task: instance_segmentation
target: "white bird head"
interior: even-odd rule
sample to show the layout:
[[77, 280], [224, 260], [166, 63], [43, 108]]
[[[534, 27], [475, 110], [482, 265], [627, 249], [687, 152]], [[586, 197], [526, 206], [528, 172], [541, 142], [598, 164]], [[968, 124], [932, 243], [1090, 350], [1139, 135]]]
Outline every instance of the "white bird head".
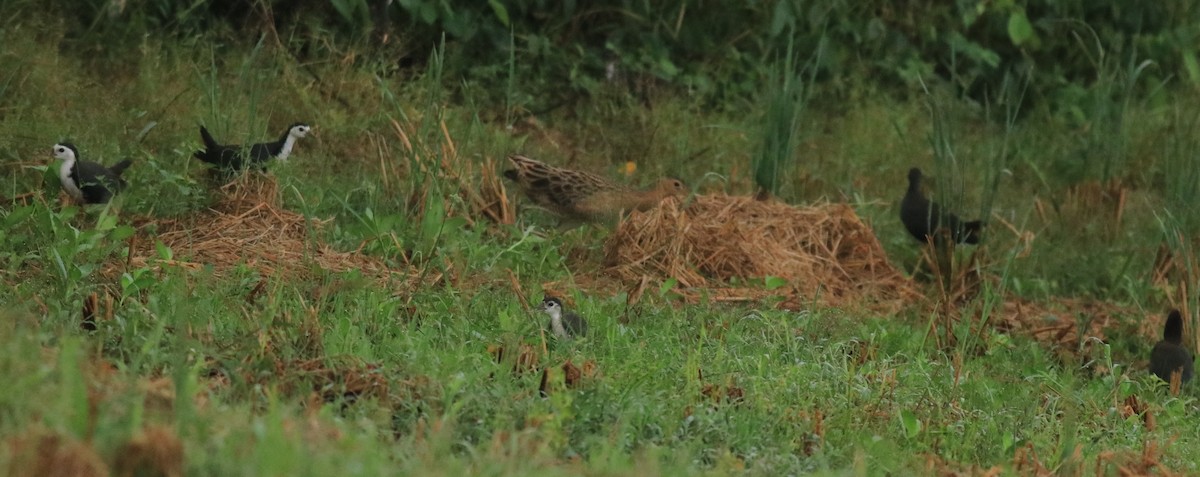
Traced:
[[78, 153], [77, 149], [73, 144], [67, 143], [60, 143], [54, 145], [52, 148], [52, 153], [55, 158], [67, 161], [74, 161], [78, 159]]
[[562, 310], [563, 308], [561, 300], [555, 297], [546, 296], [543, 301], [540, 308], [552, 318], [561, 318]]
[[311, 131], [312, 127], [306, 124], [302, 123], [295, 123], [289, 127], [288, 134], [293, 137], [298, 138], [303, 138], [307, 136]]

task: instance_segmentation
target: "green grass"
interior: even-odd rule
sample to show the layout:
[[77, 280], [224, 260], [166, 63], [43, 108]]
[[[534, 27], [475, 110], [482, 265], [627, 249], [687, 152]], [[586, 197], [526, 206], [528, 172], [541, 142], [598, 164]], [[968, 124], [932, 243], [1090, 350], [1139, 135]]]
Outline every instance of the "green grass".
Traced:
[[[0, 318], [0, 436], [23, 436], [38, 427], [88, 443], [112, 466], [126, 441], [147, 423], [166, 424], [181, 437], [187, 475], [652, 475], [925, 474], [928, 454], [955, 465], [1015, 469], [1013, 456], [1030, 447], [1044, 466], [1070, 474], [1093, 469], [1099, 455], [1139, 456], [1146, 442], [1158, 444], [1164, 466], [1196, 473], [1195, 390], [1173, 399], [1145, 373], [1144, 362], [1153, 337], [1125, 334], [1143, 319], [1133, 312], [1089, 364], [1065, 359], [1025, 336], [957, 329], [977, 342], [939, 350], [925, 331], [932, 316], [919, 306], [889, 316], [856, 309], [773, 310], [768, 304], [678, 304], [655, 287], [634, 306], [621, 294], [569, 289], [577, 310], [589, 318], [594, 334], [579, 343], [548, 343], [538, 368], [593, 362], [598, 373], [577, 387], [539, 396], [540, 372], [513, 374], [512, 352], [522, 343], [541, 349], [543, 318], [523, 308], [509, 277], [534, 301], [548, 284], [584, 283], [597, 276], [601, 232], [559, 232], [529, 213], [515, 226], [466, 225], [470, 192], [450, 176], [469, 170], [474, 185], [484, 162], [514, 151], [644, 184], [663, 173], [681, 177], [699, 191], [753, 192], [752, 161], [763, 111], [713, 112], [681, 95], [657, 97], [653, 109], [615, 92], [525, 123], [504, 106], [479, 106], [485, 95], [466, 85], [450, 90], [438, 67], [414, 77], [384, 76], [331, 50], [324, 60], [299, 64], [270, 41], [230, 45], [206, 36], [165, 45], [150, 39], [115, 65], [53, 47], [66, 40], [35, 22], [3, 30], [0, 70], [14, 72], [0, 93], [0, 143], [5, 144], [3, 196], [43, 191], [30, 205], [0, 204], [0, 300], [6, 310]], [[998, 289], [1043, 302], [1071, 296], [1095, 297], [1161, 316], [1168, 292], [1146, 283], [1164, 229], [1154, 214], [1187, 197], [1161, 192], [1192, 148], [1177, 144], [1162, 162], [1160, 137], [1174, 133], [1200, 97], [1182, 90], [1173, 105], [1122, 103], [1122, 121], [1101, 126], [1120, 129], [1121, 160], [1105, 162], [1104, 176], [1123, 177], [1130, 188], [1120, 224], [1097, 203], [1071, 198], [1073, 161], [1097, 146], [1072, 139], [1091, 126], [1039, 110], [1014, 125], [996, 123], [975, 105], [952, 98], [940, 102], [935, 128], [925, 96], [903, 101], [872, 94], [848, 102], [813, 99], [799, 119], [805, 132], [781, 198], [798, 204], [823, 199], [850, 201], [871, 225], [899, 268], [911, 269], [918, 252], [895, 216], [909, 166], [932, 167], [952, 152], [959, 170], [941, 174], [960, 214], [989, 209], [1034, 237], [1027, 256], [1014, 235], [992, 220], [982, 272], [1000, 279], [974, 306], [996, 305]], [[213, 200], [190, 153], [198, 144], [196, 124], [206, 123], [232, 142], [272, 136], [295, 119], [316, 124], [318, 136], [299, 143], [290, 163], [274, 168], [287, 208], [333, 221], [314, 238], [403, 267], [407, 250], [424, 273], [449, 277], [414, 288], [384, 286], [352, 272], [268, 277], [262, 297], [246, 299], [263, 277], [246, 265], [220, 275], [213, 270], [133, 269], [117, 280], [104, 278], [103, 266], [123, 260], [135, 218], [195, 214]], [[78, 143], [85, 157], [107, 163], [135, 157], [120, 216], [59, 205], [55, 173], [44, 170], [50, 145], [66, 137]], [[78, 329], [84, 297], [107, 289], [116, 297], [114, 315], [91, 334]], [[349, 375], [381, 378], [388, 393], [343, 396]], [[1131, 394], [1148, 404], [1157, 421], [1153, 430], [1120, 409]], [[742, 390], [738, 402], [714, 402], [702, 394], [708, 384]], [[334, 370], [333, 379], [295, 365], [306, 361]], [[511, 351], [501, 364], [487, 350], [496, 344]], [[631, 178], [616, 172], [627, 159], [639, 165]], [[934, 153], [931, 138], [950, 148]]]

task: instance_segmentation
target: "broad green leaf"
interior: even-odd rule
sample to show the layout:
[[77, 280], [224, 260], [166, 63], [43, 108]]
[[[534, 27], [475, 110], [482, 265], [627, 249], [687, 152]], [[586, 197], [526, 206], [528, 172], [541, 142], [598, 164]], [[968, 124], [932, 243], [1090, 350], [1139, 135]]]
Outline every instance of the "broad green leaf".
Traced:
[[1183, 53], [1183, 65], [1189, 79], [1195, 84], [1200, 82], [1200, 61], [1198, 61], [1195, 50], [1189, 50], [1184, 52]]
[[776, 36], [780, 34], [786, 26], [793, 24], [795, 19], [792, 11], [790, 2], [781, 1], [776, 3], [770, 27], [768, 31], [771, 36]]
[[119, 225], [110, 232], [110, 239], [114, 241], [122, 241], [134, 235], [136, 231], [132, 226], [126, 225]]
[[506, 8], [499, 0], [489, 0], [489, 4], [491, 7], [498, 20], [506, 27], [510, 26], [510, 19]]
[[765, 288], [768, 290], [774, 290], [783, 286], [787, 285], [788, 281], [780, 277], [770, 276], [765, 279]]
[[157, 253], [160, 259], [165, 260], [173, 260], [173, 252], [171, 248], [167, 246], [161, 241], [156, 241], [156, 247]]
[[663, 282], [660, 286], [659, 295], [663, 296], [665, 295], [676, 286], [677, 282], [676, 278], [669, 278]]
[[900, 419], [906, 435], [909, 439], [916, 437], [921, 432], [922, 426], [921, 422], [912, 411], [906, 409], [900, 411]]
[[1032, 40], [1034, 36], [1034, 32], [1033, 27], [1028, 18], [1023, 10], [1019, 10], [1011, 13], [1008, 23], [1008, 33], [1014, 45], [1022, 45]]
[[116, 227], [117, 221], [117, 217], [109, 213], [109, 209], [105, 209], [99, 216], [94, 229], [101, 231], [109, 231]]
[[7, 227], [12, 227], [14, 226], [26, 218], [32, 215], [36, 208], [32, 206], [22, 206], [14, 209], [6, 216], [4, 222]]
[[344, 0], [331, 0], [331, 4], [335, 9], [342, 16], [345, 21], [350, 22], [354, 22], [354, 6], [350, 1]]

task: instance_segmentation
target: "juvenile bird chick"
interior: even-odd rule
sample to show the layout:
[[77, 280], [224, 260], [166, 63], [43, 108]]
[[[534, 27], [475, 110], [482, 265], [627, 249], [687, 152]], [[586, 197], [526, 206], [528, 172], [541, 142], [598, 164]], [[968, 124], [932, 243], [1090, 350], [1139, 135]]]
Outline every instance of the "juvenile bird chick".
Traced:
[[547, 295], [543, 300], [540, 309], [550, 316], [549, 328], [552, 333], [560, 339], [565, 339], [584, 336], [587, 332], [587, 323], [580, 315], [565, 310], [560, 299]]
[[1193, 376], [1193, 356], [1186, 347], [1182, 345], [1183, 323], [1181, 313], [1177, 310], [1171, 310], [1164, 327], [1163, 339], [1154, 346], [1150, 359], [1150, 371], [1164, 381], [1170, 382], [1172, 372], [1181, 370], [1181, 383], [1187, 383]]
[[591, 173], [554, 167], [527, 157], [513, 154], [507, 158], [515, 168], [504, 171], [504, 176], [515, 183], [530, 200], [556, 214], [569, 219], [587, 222], [595, 222], [616, 217], [620, 212], [636, 210], [645, 211], [655, 206], [666, 197], [683, 195], [687, 192], [682, 181], [672, 178], [661, 179], [654, 187], [640, 190], [618, 184]]
[[910, 169], [908, 176], [909, 185], [906, 193], [901, 203], [900, 216], [902, 222], [913, 237], [924, 244], [931, 236], [937, 241], [941, 240], [939, 230], [943, 228], [949, 231], [950, 236], [955, 243], [978, 244], [983, 222], [978, 221], [962, 222], [955, 214], [947, 212], [943, 213], [940, 206], [926, 198], [921, 189], [921, 183], [923, 175], [920, 169], [915, 167]]

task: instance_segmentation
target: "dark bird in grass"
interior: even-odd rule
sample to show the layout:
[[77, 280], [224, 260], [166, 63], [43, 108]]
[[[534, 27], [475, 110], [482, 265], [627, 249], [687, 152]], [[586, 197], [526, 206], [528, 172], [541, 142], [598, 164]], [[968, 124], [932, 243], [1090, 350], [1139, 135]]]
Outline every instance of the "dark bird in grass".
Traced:
[[940, 205], [927, 199], [921, 190], [922, 172], [914, 167], [908, 173], [908, 189], [901, 203], [900, 218], [906, 228], [915, 239], [925, 244], [932, 236], [937, 244], [942, 241], [941, 235], [948, 233], [955, 243], [978, 244], [983, 223], [979, 221], [964, 222], [952, 213], [942, 211]]
[[573, 312], [566, 311], [560, 299], [552, 296], [546, 296], [543, 300], [540, 309], [550, 316], [550, 321], [548, 327], [553, 334], [560, 339], [566, 339], [574, 337], [580, 337], [586, 335], [588, 328], [587, 324], [583, 317]]
[[1193, 376], [1193, 357], [1190, 351], [1182, 345], [1183, 331], [1183, 322], [1181, 314], [1178, 310], [1171, 310], [1164, 327], [1163, 339], [1154, 346], [1150, 359], [1150, 371], [1165, 382], [1170, 382], [1172, 372], [1181, 372], [1181, 383], [1187, 383]]
[[270, 159], [276, 159], [286, 161], [298, 139], [306, 137], [312, 129], [309, 125], [302, 123], [295, 123], [288, 127], [277, 141], [255, 144], [248, 147], [237, 145], [222, 145], [215, 140], [204, 126], [200, 126], [200, 134], [204, 143], [205, 150], [194, 151], [193, 157], [209, 164], [220, 170], [231, 171], [239, 171], [249, 167], [253, 167], [262, 170]]
[[648, 210], [669, 196], [678, 196], [687, 193], [684, 184], [679, 179], [663, 178], [653, 187], [640, 190], [618, 184], [591, 173], [555, 167], [527, 157], [515, 154], [508, 157], [514, 168], [503, 172], [504, 176], [515, 183], [531, 201], [548, 210], [567, 219], [584, 222], [596, 222], [617, 216], [621, 211]]
[[127, 185], [121, 176], [133, 161], [126, 159], [110, 167], [97, 163], [80, 159], [78, 149], [71, 143], [61, 143], [53, 145], [52, 152], [54, 157], [63, 161], [59, 169], [60, 186], [76, 201], [86, 204], [103, 204], [108, 202]]

